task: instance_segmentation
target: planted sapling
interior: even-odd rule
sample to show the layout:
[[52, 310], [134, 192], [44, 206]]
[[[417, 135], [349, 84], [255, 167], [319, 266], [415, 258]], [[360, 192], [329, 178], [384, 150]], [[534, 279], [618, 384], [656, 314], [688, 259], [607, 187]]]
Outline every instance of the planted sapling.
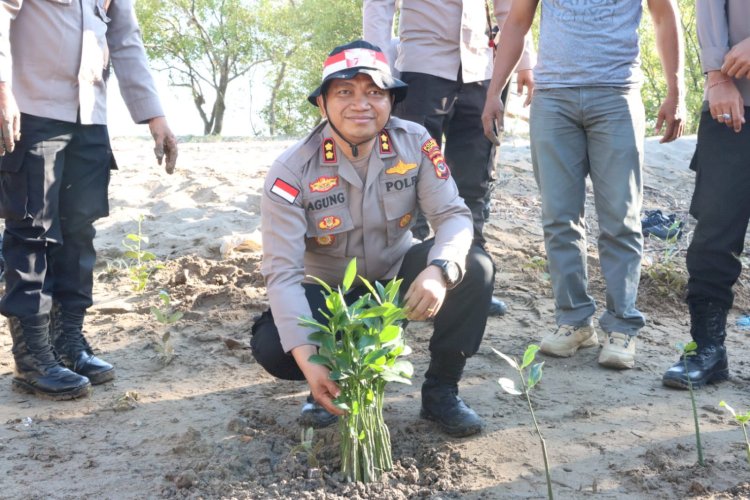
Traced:
[[312, 318], [300, 318], [301, 323], [316, 330], [309, 339], [319, 346], [318, 354], [311, 356], [310, 361], [330, 369], [330, 378], [339, 384], [340, 394], [334, 401], [346, 414], [338, 419], [341, 439], [341, 471], [346, 480], [368, 482], [379, 479], [382, 473], [392, 469], [392, 460], [390, 435], [383, 418], [384, 389], [388, 382], [409, 383], [414, 370], [410, 362], [398, 358], [411, 352], [403, 338], [402, 323], [406, 316], [399, 304], [399, 288], [402, 280], [393, 279], [385, 286], [378, 282], [373, 285], [360, 275], [359, 280], [369, 290], [350, 305], [346, 303], [345, 296], [352, 288], [356, 275], [356, 259], [352, 259], [347, 267], [342, 285], [335, 290], [321, 280], [313, 277], [325, 290], [326, 310], [320, 310], [326, 321], [321, 323]]
[[720, 401], [719, 405], [726, 408], [730, 412], [734, 418], [740, 425], [742, 429], [745, 441], [745, 446], [748, 464], [750, 467], [750, 441], [748, 437], [747, 427], [750, 422], [750, 411], [745, 412], [744, 414], [736, 413], [735, 410], [724, 401]]
[[143, 215], [139, 215], [136, 220], [138, 229], [136, 233], [127, 234], [122, 243], [126, 250], [123, 254], [125, 258], [129, 260], [128, 269], [130, 279], [133, 284], [133, 291], [142, 292], [145, 288], [152, 273], [157, 270], [163, 268], [162, 264], [154, 262], [156, 258], [155, 254], [144, 249], [144, 246], [148, 244], [149, 238], [142, 233], [142, 229]]
[[521, 365], [513, 358], [508, 356], [493, 348], [493, 351], [518, 372], [521, 383], [521, 390], [518, 389], [515, 382], [508, 378], [499, 378], [498, 382], [504, 391], [513, 395], [524, 395], [527, 401], [533, 423], [541, 444], [547, 484], [548, 494], [548, 499], [553, 500], [553, 493], [546, 444], [538, 425], [530, 398], [530, 391], [534, 387], [541, 381], [544, 362], [534, 363], [536, 353], [540, 347], [536, 345], [530, 345], [525, 351]]
[[161, 361], [164, 365], [168, 365], [174, 359], [174, 347], [168, 327], [182, 318], [184, 312], [178, 311], [173, 311], [172, 302], [168, 292], [161, 290], [158, 295], [161, 302], [161, 307], [152, 306], [150, 309], [156, 320], [162, 327], [165, 330], [154, 345]]
[[[698, 465], [705, 466], [701, 440], [699, 422], [695, 397], [691, 380], [688, 375], [688, 387], [691, 400], [694, 421], [698, 459]], [[693, 341], [686, 344], [682, 343], [677, 343], [677, 349], [680, 351], [685, 370], [685, 373], [689, 373], [687, 362], [688, 357], [693, 356], [697, 354], [697, 343]]]

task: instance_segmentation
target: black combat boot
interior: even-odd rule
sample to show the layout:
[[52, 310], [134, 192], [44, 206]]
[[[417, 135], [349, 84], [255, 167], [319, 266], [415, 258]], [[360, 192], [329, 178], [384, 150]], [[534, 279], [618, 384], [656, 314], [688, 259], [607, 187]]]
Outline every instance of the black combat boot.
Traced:
[[301, 410], [300, 424], [306, 427], [312, 427], [317, 429], [327, 427], [337, 422], [338, 420], [338, 416], [331, 413], [315, 401], [311, 393], [309, 394]]
[[458, 383], [461, 377], [466, 360], [462, 354], [458, 353], [454, 355], [432, 354], [430, 364], [425, 376], [425, 381], [422, 387], [422, 406], [420, 416], [425, 419], [436, 422], [444, 433], [454, 437], [463, 437], [476, 434], [481, 431], [483, 424], [478, 415], [458, 397]]
[[73, 371], [88, 378], [94, 386], [113, 380], [115, 376], [115, 371], [112, 365], [95, 356], [92, 349], [82, 333], [82, 329], [84, 317], [84, 313], [73, 313], [62, 310], [60, 304], [55, 302], [51, 311], [50, 324], [50, 332], [53, 344], [64, 365]]
[[25, 319], [23, 323], [16, 317], [8, 317], [13, 344], [12, 351], [15, 362], [15, 371], [12, 383], [13, 389], [30, 393], [53, 400], [66, 400], [88, 395], [91, 389], [91, 385], [88, 379], [73, 372], [64, 367], [56, 357], [49, 341], [49, 315], [40, 315], [35, 317]]
[[663, 384], [670, 387], [687, 389], [690, 382], [694, 388], [699, 387], [711, 382], [718, 382], [728, 379], [728, 362], [726, 350], [724, 345], [727, 309], [714, 303], [708, 302], [693, 302], [688, 304], [691, 318], [691, 336], [698, 346], [695, 354], [687, 357], [687, 364], [682, 358], [663, 374]]

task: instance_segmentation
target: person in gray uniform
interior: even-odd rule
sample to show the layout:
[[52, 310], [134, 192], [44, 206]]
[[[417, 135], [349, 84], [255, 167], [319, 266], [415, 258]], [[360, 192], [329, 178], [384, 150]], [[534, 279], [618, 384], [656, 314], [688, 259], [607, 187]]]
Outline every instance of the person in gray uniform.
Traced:
[[[606, 304], [598, 324], [606, 333], [598, 361], [601, 366], [618, 369], [632, 368], [635, 363], [636, 336], [645, 323], [644, 315], [635, 307], [640, 274], [643, 239], [641, 229], [643, 139], [645, 134], [645, 117], [639, 89], [643, 77], [640, 69], [638, 30], [643, 10], [641, 0], [609, 0], [597, 2], [565, 2], [557, 0], [515, 0], [501, 33], [500, 47], [482, 116], [485, 136], [498, 143], [503, 126], [503, 106], [499, 95], [522, 52], [523, 38], [531, 26], [537, 7], [542, 4], [538, 61], [534, 71], [536, 85], [530, 111], [530, 143], [534, 172], [541, 196], [544, 239], [556, 308], [556, 329], [542, 338], [541, 352], [556, 356], [572, 356], [579, 348], [599, 346], [593, 319], [597, 307], [587, 288], [587, 247], [585, 220], [586, 177], [591, 178], [600, 233], [598, 239], [600, 265], [606, 284]], [[682, 135], [684, 115], [683, 51], [678, 9], [675, 0], [648, 0], [648, 6], [654, 22], [657, 44], [667, 84], [667, 94], [659, 109], [656, 128], [660, 132], [666, 125], [661, 142], [670, 142]]]
[[85, 312], [92, 304], [93, 270], [96, 258], [93, 221], [108, 214], [108, 186], [111, 168], [115, 167], [106, 124], [106, 91], [110, 66], [114, 66], [123, 98], [135, 122], [148, 124], [155, 143], [155, 152], [160, 165], [166, 156], [166, 172], [173, 172], [177, 155], [177, 142], [165, 119], [147, 62], [131, 0], [6, 0], [0, 1], [0, 198], [0, 216], [6, 220], [1, 250], [6, 262], [5, 292], [0, 301], [0, 312], [9, 319], [15, 365], [13, 388], [51, 399], [70, 399], [89, 394], [91, 385], [111, 381], [115, 373], [112, 365], [96, 357], [82, 333]]
[[[406, 85], [393, 77], [382, 50], [361, 40], [335, 48], [325, 61], [322, 83], [309, 97], [309, 101], [320, 108], [324, 121], [274, 162], [266, 177], [261, 206], [263, 246], [263, 272], [271, 308], [255, 320], [252, 329], [251, 349], [259, 364], [277, 378], [307, 381], [311, 394], [301, 413], [305, 425], [324, 426], [333, 423], [342, 411], [331, 402], [339, 392], [327, 369], [308, 360], [318, 349], [307, 337], [313, 330], [299, 324], [299, 318], [312, 316], [325, 322], [319, 310], [324, 306], [321, 286], [308, 277], [315, 276], [334, 288], [342, 282], [347, 264], [356, 256], [358, 274], [373, 282], [402, 277], [405, 306], [410, 320], [434, 320], [434, 332], [430, 341], [430, 361], [422, 388], [422, 417], [436, 422], [444, 432], [454, 436], [469, 436], [482, 429], [481, 418], [458, 397], [458, 387], [467, 359], [477, 352], [484, 333], [494, 281], [494, 264], [486, 251], [473, 241], [472, 215], [461, 198], [437, 143], [421, 125], [391, 117], [392, 106], [406, 96]], [[435, 229], [435, 237], [413, 246], [410, 229], [420, 209]], [[368, 290], [362, 286], [351, 291], [346, 299], [353, 300]]]

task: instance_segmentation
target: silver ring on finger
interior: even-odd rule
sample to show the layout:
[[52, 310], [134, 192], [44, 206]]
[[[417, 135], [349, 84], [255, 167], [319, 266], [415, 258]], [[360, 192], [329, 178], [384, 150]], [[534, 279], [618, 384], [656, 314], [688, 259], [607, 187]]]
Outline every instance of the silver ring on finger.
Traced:
[[720, 118], [726, 121], [731, 120], [732, 117], [731, 114], [727, 113], [724, 113], [720, 115]]

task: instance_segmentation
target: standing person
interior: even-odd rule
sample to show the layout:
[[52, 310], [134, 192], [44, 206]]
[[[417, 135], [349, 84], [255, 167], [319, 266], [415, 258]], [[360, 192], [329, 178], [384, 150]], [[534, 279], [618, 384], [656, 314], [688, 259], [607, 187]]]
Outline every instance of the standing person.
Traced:
[[[535, 91], [530, 112], [530, 138], [533, 169], [541, 195], [544, 238], [556, 307], [556, 330], [542, 339], [541, 352], [557, 356], [572, 356], [579, 348], [599, 345], [593, 321], [596, 305], [587, 288], [587, 265], [584, 210], [587, 175], [592, 181], [600, 232], [598, 243], [601, 267], [606, 283], [606, 305], [598, 323], [606, 334], [598, 363], [609, 368], [633, 368], [635, 361], [636, 336], [646, 321], [635, 305], [639, 281], [642, 246], [641, 222], [643, 141], [645, 132], [644, 110], [639, 91], [642, 75], [639, 65], [638, 29], [642, 13], [641, 0], [596, 2], [562, 2], [555, 0], [515, 0], [500, 37], [500, 47], [482, 118], [486, 137], [499, 141], [495, 130], [502, 132], [503, 108], [499, 95], [522, 51], [523, 37], [530, 29], [538, 4], [542, 5], [538, 63], [535, 68]], [[661, 142], [670, 142], [682, 135], [684, 110], [683, 55], [678, 11], [674, 0], [648, 0], [648, 6], [654, 22], [657, 45], [667, 84], [667, 95], [659, 109], [656, 130], [666, 126]]]
[[[419, 321], [434, 318], [434, 332], [429, 344], [430, 362], [422, 389], [421, 417], [434, 421], [450, 436], [468, 436], [481, 431], [482, 419], [458, 397], [458, 386], [467, 358], [476, 353], [483, 337], [494, 280], [494, 264], [482, 247], [472, 241], [472, 216], [461, 198], [436, 141], [420, 125], [391, 117], [392, 105], [406, 96], [406, 85], [393, 77], [382, 50], [362, 40], [335, 48], [325, 61], [322, 83], [308, 98], [319, 109], [324, 121], [305, 138], [276, 159], [267, 176], [261, 203], [263, 246], [263, 271], [271, 308], [253, 323], [251, 347], [256, 360], [272, 375], [287, 380], [307, 380], [312, 393], [302, 411], [303, 423], [318, 427], [332, 424], [341, 412], [332, 402], [339, 392], [327, 369], [308, 360], [318, 350], [307, 337], [313, 330], [299, 324], [299, 318], [312, 316], [323, 323], [323, 287], [308, 277], [315, 276], [335, 288], [342, 282], [347, 264], [356, 256], [358, 274], [373, 282], [401, 276], [408, 319]], [[435, 238], [413, 246], [410, 230], [418, 209], [422, 211], [435, 229]], [[351, 291], [346, 300], [352, 300], [369, 291], [363, 285]]]
[[[114, 367], [94, 355], [82, 332], [85, 312], [92, 304], [93, 272], [95, 258], [93, 221], [108, 214], [107, 191], [111, 168], [115, 167], [106, 124], [106, 85], [111, 60], [118, 77], [121, 92], [135, 122], [149, 124], [159, 164], [166, 155], [166, 172], [173, 172], [177, 155], [177, 143], [167, 124], [149, 70], [131, 0], [47, 0], [5, 1], [0, 2], [0, 132], [5, 153], [0, 159], [0, 216], [6, 219], [2, 250], [6, 262], [5, 293], [0, 301], [0, 312], [8, 318], [12, 337], [15, 372], [12, 382], [14, 388], [52, 399], [72, 399], [89, 393], [91, 385], [114, 379]], [[56, 310], [55, 324], [50, 327], [50, 311]], [[49, 331], [55, 332], [54, 346]]]
[[[395, 107], [394, 114], [403, 119], [416, 122], [424, 126], [441, 147], [445, 138], [444, 153], [448, 164], [453, 166], [453, 174], [461, 196], [472, 212], [475, 241], [484, 246], [485, 204], [488, 200], [494, 173], [495, 147], [482, 134], [481, 113], [492, 71], [494, 36], [487, 0], [400, 0], [398, 58], [390, 63], [401, 73], [400, 77], [411, 89], [405, 100]], [[390, 46], [397, 0], [365, 0], [363, 6], [364, 38], [380, 47]], [[526, 85], [528, 105], [534, 86], [533, 74], [534, 56], [529, 37], [518, 71], [518, 93]], [[498, 25], [502, 26], [513, 0], [493, 0], [494, 12]], [[423, 218], [412, 230], [416, 238], [424, 240], [430, 232]], [[490, 315], [502, 315], [508, 309], [503, 302], [493, 296]]]
[[698, 387], [710, 382], [726, 380], [729, 375], [727, 355], [724, 344], [727, 313], [732, 306], [734, 298], [732, 287], [743, 269], [737, 256], [742, 253], [750, 214], [750, 130], [745, 125], [750, 103], [750, 2], [743, 0], [697, 0], [696, 15], [702, 68], [706, 76], [703, 109], [699, 126], [696, 150], [690, 167], [696, 171], [696, 182], [690, 210], [697, 222], [686, 260], [689, 274], [687, 300], [691, 321], [690, 335], [697, 344], [696, 354], [687, 358], [687, 371], [682, 358], [663, 374], [663, 383], [670, 387], [687, 388], [689, 384]]

